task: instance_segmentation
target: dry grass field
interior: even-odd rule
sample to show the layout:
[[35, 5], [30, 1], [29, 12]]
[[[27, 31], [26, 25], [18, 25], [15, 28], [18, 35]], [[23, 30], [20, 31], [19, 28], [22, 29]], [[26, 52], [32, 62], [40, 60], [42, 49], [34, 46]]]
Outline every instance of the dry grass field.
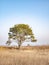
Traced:
[[26, 48], [22, 47], [21, 46], [20, 50], [14, 48], [10, 48], [0, 47], [0, 65], [49, 65], [49, 46], [47, 47], [43, 46], [45, 47], [24, 47]]

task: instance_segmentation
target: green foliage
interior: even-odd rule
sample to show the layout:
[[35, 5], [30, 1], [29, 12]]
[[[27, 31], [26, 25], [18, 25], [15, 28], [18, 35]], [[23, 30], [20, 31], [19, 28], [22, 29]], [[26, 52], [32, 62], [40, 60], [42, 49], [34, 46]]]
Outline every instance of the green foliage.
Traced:
[[[25, 24], [17, 24], [15, 25], [11, 28], [10, 29], [8, 35], [9, 35], [9, 39], [11, 39], [16, 40], [17, 38], [18, 44], [19, 48], [24, 40], [25, 41], [27, 38], [27, 36], [30, 36], [30, 39], [33, 40], [34, 40], [33, 43], [35, 40], [35, 38], [31, 28], [30, 29], [29, 25]], [[25, 38], [25, 36], [26, 36], [26, 37]]]
[[31, 35], [32, 34], [32, 30], [31, 29], [28, 25], [24, 24], [16, 24], [18, 25], [14, 25], [14, 27], [10, 28], [10, 32], [17, 33], [24, 33], [26, 35]]

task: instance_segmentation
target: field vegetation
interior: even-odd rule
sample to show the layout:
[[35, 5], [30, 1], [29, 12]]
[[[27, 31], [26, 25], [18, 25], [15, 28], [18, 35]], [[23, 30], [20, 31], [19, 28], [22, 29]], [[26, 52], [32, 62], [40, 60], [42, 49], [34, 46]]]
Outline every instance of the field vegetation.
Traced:
[[49, 65], [49, 46], [38, 46], [40, 47], [36, 46], [32, 47], [33, 46], [20, 47], [20, 49], [19, 49], [16, 47], [10, 47], [0, 46], [0, 65]]

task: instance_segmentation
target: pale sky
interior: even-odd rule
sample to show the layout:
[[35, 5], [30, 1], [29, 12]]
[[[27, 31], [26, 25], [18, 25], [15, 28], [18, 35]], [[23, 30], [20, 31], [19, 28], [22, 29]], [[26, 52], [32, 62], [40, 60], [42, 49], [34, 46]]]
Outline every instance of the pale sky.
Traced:
[[[29, 45], [49, 45], [49, 0], [0, 0], [0, 45], [7, 45], [5, 44], [8, 38], [8, 36], [9, 28], [16, 24], [22, 24], [20, 23], [28, 24], [32, 29], [35, 36], [37, 40], [38, 41], [34, 43], [28, 42], [29, 43], [31, 44]], [[23, 45], [27, 45], [26, 42], [24, 43], [23, 44]], [[13, 42], [12, 44], [14, 45], [17, 44]]]

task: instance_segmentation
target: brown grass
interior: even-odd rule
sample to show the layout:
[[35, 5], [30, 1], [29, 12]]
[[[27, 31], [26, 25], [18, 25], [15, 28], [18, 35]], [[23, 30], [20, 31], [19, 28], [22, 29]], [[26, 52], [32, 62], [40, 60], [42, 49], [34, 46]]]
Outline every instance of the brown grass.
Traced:
[[[20, 50], [18, 50], [14, 48], [13, 47], [9, 49], [9, 46], [8, 48], [6, 47], [0, 47], [0, 65], [49, 65], [49, 47], [44, 47], [46, 46], [43, 47], [21, 47]], [[30, 50], [28, 49], [30, 48]], [[26, 51], [26, 49], [27, 49], [27, 50]]]

